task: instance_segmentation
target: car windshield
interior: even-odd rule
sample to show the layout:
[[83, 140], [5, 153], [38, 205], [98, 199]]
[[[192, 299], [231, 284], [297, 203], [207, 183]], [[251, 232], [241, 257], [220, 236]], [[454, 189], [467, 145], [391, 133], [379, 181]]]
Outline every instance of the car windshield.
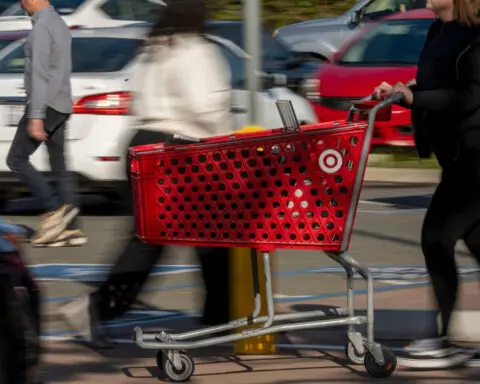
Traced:
[[[262, 57], [266, 60], [285, 60], [289, 55], [289, 50], [278, 38], [274, 38], [268, 29], [264, 28], [262, 32]], [[218, 36], [231, 41], [244, 50], [245, 50], [245, 47], [243, 39], [243, 24], [235, 23], [230, 24], [228, 23], [213, 23], [208, 25], [207, 32], [214, 36]]]
[[337, 63], [345, 65], [366, 66], [399, 65], [416, 65], [424, 45], [429, 28], [433, 20], [431, 19], [412, 19], [410, 20], [392, 20], [380, 23], [359, 40], [349, 47], [339, 59]]
[[[81, 5], [86, 1], [84, 0], [51, 0], [51, 3], [58, 13], [62, 15], [68, 15], [72, 13]], [[24, 10], [21, 7], [19, 3], [16, 3], [10, 7], [3, 12], [0, 16], [24, 16], [25, 14]]]
[[[115, 72], [122, 69], [135, 57], [137, 49], [142, 40], [137, 39], [101, 37], [74, 37], [72, 40], [72, 71], [75, 73], [84, 73]], [[23, 73], [25, 63], [24, 48], [23, 43], [4, 57], [0, 62], [0, 74], [16, 74]]]

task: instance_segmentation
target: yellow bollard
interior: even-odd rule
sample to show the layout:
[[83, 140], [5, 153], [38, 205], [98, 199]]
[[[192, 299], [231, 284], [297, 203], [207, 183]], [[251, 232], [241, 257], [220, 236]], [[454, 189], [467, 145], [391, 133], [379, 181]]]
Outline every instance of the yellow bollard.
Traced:
[[[230, 313], [231, 319], [236, 319], [248, 316], [252, 314], [254, 309], [254, 296], [251, 255], [254, 251], [248, 248], [232, 248], [230, 252]], [[256, 336], [235, 342], [234, 351], [235, 354], [271, 354], [276, 352], [277, 334], [268, 335]], [[265, 279], [263, 261], [261, 253], [257, 252], [257, 260], [260, 292], [261, 296], [261, 309], [260, 316], [267, 316], [266, 300]], [[261, 127], [248, 126], [236, 133], [247, 133], [259, 131], [265, 129]], [[258, 327], [258, 325], [253, 325], [248, 327], [240, 328], [235, 331], [240, 332], [248, 328]]]

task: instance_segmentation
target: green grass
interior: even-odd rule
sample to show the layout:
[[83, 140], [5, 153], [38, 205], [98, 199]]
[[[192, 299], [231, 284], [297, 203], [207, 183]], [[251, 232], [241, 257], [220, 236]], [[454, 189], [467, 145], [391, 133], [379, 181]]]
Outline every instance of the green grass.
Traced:
[[440, 168], [436, 159], [433, 155], [430, 159], [420, 159], [414, 149], [396, 148], [392, 149], [373, 148], [371, 154], [386, 155], [386, 159], [382, 158], [377, 161], [372, 161], [369, 166], [388, 168], [409, 168], [438, 169]]

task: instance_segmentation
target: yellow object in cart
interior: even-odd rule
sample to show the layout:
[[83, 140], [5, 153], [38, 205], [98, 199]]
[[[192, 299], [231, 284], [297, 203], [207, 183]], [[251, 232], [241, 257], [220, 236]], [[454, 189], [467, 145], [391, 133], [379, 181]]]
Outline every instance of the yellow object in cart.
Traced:
[[[254, 309], [254, 297], [251, 253], [255, 251], [257, 259], [260, 294], [261, 296], [261, 311], [259, 316], [267, 316], [267, 310], [264, 267], [261, 253], [248, 248], [231, 248], [230, 253], [230, 316], [232, 320], [251, 315]], [[235, 342], [234, 351], [237, 354], [271, 354], [276, 352], [277, 336], [275, 333], [270, 335], [254, 336], [250, 338], [241, 340]], [[264, 130], [264, 128], [256, 126], [248, 126], [235, 133], [250, 133]], [[247, 328], [253, 328], [261, 326], [261, 324], [237, 329], [236, 332], [240, 332]]]

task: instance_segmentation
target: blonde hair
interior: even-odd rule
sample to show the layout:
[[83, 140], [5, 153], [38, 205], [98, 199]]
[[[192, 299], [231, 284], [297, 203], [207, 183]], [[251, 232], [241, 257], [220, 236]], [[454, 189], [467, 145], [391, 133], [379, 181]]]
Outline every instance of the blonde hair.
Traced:
[[458, 22], [463, 25], [471, 27], [476, 26], [480, 26], [480, 0], [453, 0], [453, 18]]

